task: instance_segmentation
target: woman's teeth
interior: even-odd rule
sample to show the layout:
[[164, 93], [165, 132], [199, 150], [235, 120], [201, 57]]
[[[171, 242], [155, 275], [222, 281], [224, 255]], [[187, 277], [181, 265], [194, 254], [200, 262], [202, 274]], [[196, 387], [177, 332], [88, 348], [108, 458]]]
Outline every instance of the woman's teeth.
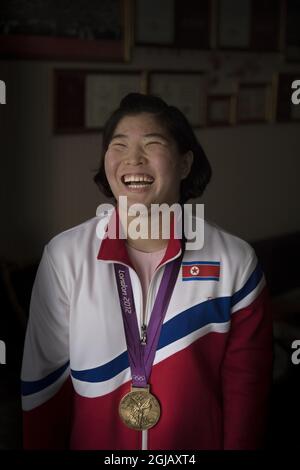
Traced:
[[152, 184], [154, 180], [154, 178], [150, 176], [146, 175], [124, 175], [122, 179], [124, 183], [128, 186], [132, 188], [139, 188], [146, 187]]

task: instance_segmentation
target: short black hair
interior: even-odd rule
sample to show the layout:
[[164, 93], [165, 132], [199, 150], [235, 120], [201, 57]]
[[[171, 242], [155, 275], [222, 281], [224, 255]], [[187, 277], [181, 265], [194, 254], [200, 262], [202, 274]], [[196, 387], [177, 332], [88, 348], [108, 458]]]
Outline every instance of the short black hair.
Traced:
[[114, 197], [106, 177], [104, 165], [104, 157], [118, 123], [126, 116], [134, 116], [143, 113], [149, 113], [153, 115], [163, 127], [174, 139], [177, 144], [179, 151], [182, 155], [192, 150], [194, 157], [189, 175], [181, 182], [180, 193], [180, 203], [183, 204], [189, 199], [201, 196], [211, 178], [212, 172], [210, 164], [202, 147], [198, 141], [190, 124], [185, 116], [177, 107], [168, 105], [164, 100], [157, 96], [137, 93], [130, 93], [123, 98], [119, 106], [110, 116], [105, 125], [103, 132], [102, 148], [100, 165], [94, 178], [95, 182], [103, 194], [109, 197]]

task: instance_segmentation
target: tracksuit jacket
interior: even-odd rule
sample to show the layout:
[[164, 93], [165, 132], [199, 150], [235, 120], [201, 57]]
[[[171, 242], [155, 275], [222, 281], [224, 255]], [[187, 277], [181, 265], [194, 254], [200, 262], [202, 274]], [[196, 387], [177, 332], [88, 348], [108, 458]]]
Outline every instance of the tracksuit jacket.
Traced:
[[[111, 213], [98, 216], [55, 237], [46, 245], [33, 287], [22, 369], [22, 404], [24, 412], [24, 448], [115, 449], [175, 450], [180, 449], [252, 449], [260, 447], [264, 433], [271, 377], [272, 347], [271, 320], [264, 276], [252, 248], [244, 241], [204, 221], [204, 247], [198, 250], [186, 250], [164, 320], [149, 382], [153, 393], [161, 404], [161, 416], [159, 422], [147, 431], [137, 431], [127, 428], [118, 415], [119, 401], [130, 389], [131, 377], [122, 317], [114, 270], [114, 263], [126, 264], [129, 268], [138, 323], [141, 323], [143, 301], [140, 281], [128, 257], [124, 240], [107, 238], [100, 240], [97, 234], [98, 223], [109, 223]], [[181, 254], [181, 241], [171, 236], [164, 258], [156, 269], [148, 291], [146, 314], [149, 318], [166, 264]]]

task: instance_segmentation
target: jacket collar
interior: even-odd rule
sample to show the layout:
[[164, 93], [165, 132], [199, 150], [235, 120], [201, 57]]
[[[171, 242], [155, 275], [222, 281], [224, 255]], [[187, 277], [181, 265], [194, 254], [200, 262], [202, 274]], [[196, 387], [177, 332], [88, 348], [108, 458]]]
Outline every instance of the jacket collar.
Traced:
[[[119, 215], [116, 207], [109, 216], [108, 223], [106, 227], [106, 237], [102, 240], [98, 254], [97, 259], [104, 261], [124, 264], [133, 268], [127, 252], [125, 240], [119, 237]], [[181, 240], [174, 238], [174, 221], [172, 216], [171, 222], [170, 237], [165, 254], [158, 267], [159, 267], [177, 257], [181, 253], [182, 247]], [[109, 233], [116, 233], [116, 238], [109, 238]]]

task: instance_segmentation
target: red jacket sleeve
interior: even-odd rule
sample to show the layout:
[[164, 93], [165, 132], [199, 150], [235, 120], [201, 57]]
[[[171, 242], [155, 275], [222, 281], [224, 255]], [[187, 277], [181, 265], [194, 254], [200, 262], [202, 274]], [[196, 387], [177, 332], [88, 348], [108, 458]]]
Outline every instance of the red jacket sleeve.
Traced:
[[255, 299], [248, 305], [235, 311], [232, 315], [231, 330], [226, 354], [224, 359], [222, 375], [223, 389], [224, 424], [224, 449], [257, 449], [263, 445], [269, 406], [268, 405], [272, 376], [272, 320], [267, 288], [263, 287]]
[[73, 389], [71, 379], [68, 379], [56, 395], [46, 402], [34, 409], [23, 412], [23, 445], [25, 449], [68, 449], [69, 445], [72, 415], [72, 405]]

